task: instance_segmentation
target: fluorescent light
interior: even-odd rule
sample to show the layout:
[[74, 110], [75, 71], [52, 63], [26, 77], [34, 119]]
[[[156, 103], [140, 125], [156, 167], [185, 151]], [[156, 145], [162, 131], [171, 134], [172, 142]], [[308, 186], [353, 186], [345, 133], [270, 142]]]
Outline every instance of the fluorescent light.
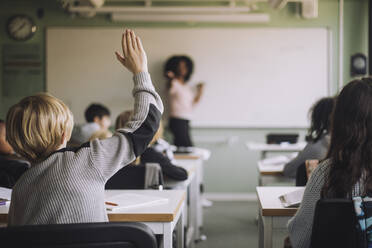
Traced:
[[125, 14], [113, 13], [111, 16], [112, 21], [119, 22], [135, 22], [139, 21], [148, 22], [213, 22], [236, 23], [266, 23], [270, 21], [270, 16], [267, 14], [259, 14], [255, 13], [247, 14], [206, 14], [202, 15], [198, 14], [140, 14]]

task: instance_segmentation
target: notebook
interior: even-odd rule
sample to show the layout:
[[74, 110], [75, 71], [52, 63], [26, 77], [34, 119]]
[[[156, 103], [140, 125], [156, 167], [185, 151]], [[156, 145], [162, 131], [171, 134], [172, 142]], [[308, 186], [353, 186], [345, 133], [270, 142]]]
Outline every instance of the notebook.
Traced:
[[[126, 193], [125, 193], [105, 198], [106, 205], [106, 209], [109, 211], [115, 211], [129, 209], [144, 207], [159, 205], [166, 204], [169, 202], [169, 199], [155, 196], [144, 195], [140, 194]], [[110, 204], [112, 203], [117, 205], [118, 206], [114, 206]]]
[[279, 196], [279, 199], [284, 207], [288, 208], [289, 207], [298, 207], [300, 204], [302, 200], [305, 188], [305, 187], [298, 189], [290, 192], [283, 195]]

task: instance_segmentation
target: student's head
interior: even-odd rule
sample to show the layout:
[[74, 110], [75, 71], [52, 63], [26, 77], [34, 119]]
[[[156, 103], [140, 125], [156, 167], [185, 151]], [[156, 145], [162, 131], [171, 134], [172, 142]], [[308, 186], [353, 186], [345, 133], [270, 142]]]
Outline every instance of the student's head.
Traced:
[[128, 110], [123, 112], [116, 118], [115, 125], [115, 129], [119, 129], [124, 127], [127, 122], [129, 121], [133, 114], [133, 112], [132, 110]]
[[112, 133], [108, 130], [99, 130], [94, 133], [93, 134], [90, 138], [89, 141], [92, 141], [96, 139], [102, 140], [105, 139], [112, 137]]
[[165, 77], [169, 78], [168, 73], [168, 72], [172, 72], [175, 77], [177, 78], [181, 78], [186, 82], [189, 80], [193, 71], [193, 66], [194, 68], [193, 62], [191, 58], [187, 56], [182, 55], [180, 56], [173, 56], [166, 61], [164, 69], [164, 73]]
[[15, 153], [13, 149], [7, 141], [6, 138], [6, 126], [4, 121], [2, 120], [0, 120], [0, 154], [4, 154], [7, 155]]
[[73, 126], [73, 115], [67, 106], [60, 100], [48, 94], [37, 94], [39, 95], [30, 96], [23, 99], [18, 103], [12, 106], [9, 110], [6, 119], [6, 138], [15, 151], [23, 157], [31, 162], [37, 162], [44, 159], [53, 152], [61, 148], [66, 146], [66, 142], [70, 139]]
[[328, 133], [330, 128], [330, 123], [331, 117], [335, 102], [335, 99], [332, 97], [327, 97], [321, 99], [314, 104], [310, 110], [309, 113], [311, 117], [311, 125], [308, 131], [308, 136], [307, 134], [306, 140], [309, 142], [317, 142], [323, 135]]
[[111, 125], [110, 112], [108, 108], [100, 104], [92, 104], [86, 109], [85, 113], [85, 117], [86, 121], [90, 123], [93, 122], [97, 123], [103, 130], [107, 130], [110, 126]]
[[330, 174], [323, 189], [323, 195], [335, 197], [344, 197], [351, 192], [352, 188], [364, 174], [365, 180], [365, 188], [368, 192], [372, 192], [372, 78], [364, 78], [359, 80], [355, 80], [346, 85], [342, 90], [337, 98], [331, 123], [331, 141], [328, 156], [331, 160]]

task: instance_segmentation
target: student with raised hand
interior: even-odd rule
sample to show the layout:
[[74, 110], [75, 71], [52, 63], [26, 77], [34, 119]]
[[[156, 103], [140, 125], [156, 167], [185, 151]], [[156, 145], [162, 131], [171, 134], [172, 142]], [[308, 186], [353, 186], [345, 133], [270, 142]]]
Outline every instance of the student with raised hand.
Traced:
[[62, 223], [103, 222], [108, 221], [104, 200], [104, 187], [107, 180], [121, 168], [135, 160], [136, 157], [142, 154], [158, 129], [163, 109], [162, 101], [154, 88], [147, 70], [147, 57], [140, 40], [131, 30], [126, 30], [122, 37], [123, 56], [116, 51], [116, 56], [119, 62], [133, 74], [134, 89], [123, 88], [118, 90], [133, 92], [134, 100], [134, 113], [129, 122], [122, 128], [117, 130], [113, 137], [103, 140], [96, 139], [74, 150], [65, 149], [66, 144], [70, 137], [73, 124], [73, 117], [67, 106], [61, 100], [46, 94], [41, 94], [24, 98], [9, 110], [6, 121], [7, 131], [7, 137], [14, 150], [31, 162], [31, 167], [19, 180], [13, 189], [12, 198], [8, 219], [8, 225], [55, 224]]
[[167, 60], [164, 69], [164, 74], [167, 80], [167, 91], [169, 103], [169, 127], [174, 139], [174, 145], [178, 147], [191, 147], [193, 144], [190, 134], [190, 121], [192, 117], [192, 112], [195, 105], [200, 101], [204, 88], [204, 83], [199, 83], [195, 94], [192, 88], [188, 83], [189, 80], [193, 71], [193, 63], [190, 57], [186, 56], [173, 56]]
[[305, 166], [306, 160], [321, 160], [325, 158], [329, 147], [330, 139], [329, 131], [330, 127], [330, 122], [331, 116], [333, 109], [335, 100], [331, 97], [327, 97], [321, 99], [314, 104], [310, 110], [311, 120], [311, 125], [308, 131], [308, 135], [306, 137], [307, 144], [303, 150], [298, 154], [298, 156], [286, 164], [283, 171], [284, 176], [292, 178], [296, 178], [296, 173], [298, 169], [301, 165]]
[[[163, 134], [163, 129], [162, 122], [160, 122], [159, 128], [149, 145], [149, 146], [143, 153], [140, 158], [140, 163], [144, 164], [149, 163], [155, 163], [160, 165], [163, 174], [167, 177], [176, 180], [180, 180], [180, 181], [188, 179], [188, 174], [185, 169], [176, 165], [173, 160], [173, 152], [169, 151], [168, 149], [164, 149], [166, 141], [161, 141]], [[132, 114], [133, 116], [133, 111], [129, 110], [123, 112], [117, 117], [116, 122], [116, 128], [119, 128], [125, 125], [130, 118]], [[163, 144], [159, 146], [159, 141]]]
[[346, 85], [342, 90], [337, 98], [331, 122], [331, 138], [329, 151], [326, 160], [321, 163], [314, 171], [307, 184], [301, 205], [295, 216], [289, 221], [288, 226], [290, 241], [293, 247], [298, 248], [308, 248], [310, 245], [314, 214], [316, 203], [321, 198], [351, 198], [355, 196], [364, 196], [372, 192], [372, 103], [372, 78], [364, 78], [359, 80], [355, 80]]

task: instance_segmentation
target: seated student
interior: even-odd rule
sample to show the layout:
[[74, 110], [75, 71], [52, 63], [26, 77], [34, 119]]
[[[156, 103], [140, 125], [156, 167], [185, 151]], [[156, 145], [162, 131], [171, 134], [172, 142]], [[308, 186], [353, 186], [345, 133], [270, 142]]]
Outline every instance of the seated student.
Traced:
[[89, 140], [89, 141], [93, 141], [95, 139], [101, 139], [99, 140], [106, 139], [112, 137], [113, 134], [108, 130], [99, 130], [92, 134], [92, 135]]
[[[66, 149], [66, 144], [70, 137], [73, 124], [73, 116], [67, 106], [61, 101], [52, 96], [45, 94], [41, 94], [24, 98], [10, 109], [7, 115], [6, 125], [7, 129], [7, 139], [17, 153], [31, 161], [32, 166], [19, 180], [13, 189], [8, 218], [9, 226], [20, 225], [71, 223], [103, 222], [108, 221], [104, 200], [104, 186], [107, 180], [120, 169], [133, 161], [142, 154], [157, 131], [163, 110], [163, 105], [160, 97], [154, 89], [147, 67], [147, 57], [140, 40], [131, 30], [126, 30], [122, 37], [123, 56], [116, 52], [116, 57], [123, 66], [133, 73], [134, 114], [126, 126], [119, 130], [110, 138], [103, 140], [97, 139], [83, 145], [77, 149]], [[132, 90], [124, 87], [118, 90], [126, 91]]]
[[359, 80], [354, 80], [345, 86], [337, 98], [335, 107], [331, 123], [331, 139], [329, 151], [326, 160], [319, 164], [310, 177], [306, 187], [301, 205], [295, 216], [289, 221], [288, 226], [290, 241], [293, 247], [298, 248], [309, 248], [310, 244], [315, 207], [317, 202], [321, 198], [350, 198], [354, 196], [363, 196], [372, 192], [372, 163], [372, 124], [372, 78], [364, 78]]
[[109, 132], [108, 129], [111, 125], [110, 112], [108, 108], [100, 104], [92, 104], [85, 110], [85, 118], [87, 123], [80, 126], [75, 126], [72, 133], [71, 140], [71, 145], [80, 145], [90, 140], [93, 134], [100, 131]]
[[6, 140], [6, 131], [5, 122], [2, 120], [0, 120], [0, 187], [12, 188], [24, 172], [29, 168], [30, 164], [26, 161], [23, 160], [14, 153], [14, 151], [10, 145]]
[[298, 154], [298, 156], [284, 166], [284, 170], [283, 173], [285, 177], [295, 178], [297, 170], [306, 160], [313, 159], [321, 160], [325, 158], [329, 147], [330, 138], [329, 134], [330, 120], [334, 104], [334, 98], [328, 97], [327, 98], [323, 98], [316, 102], [310, 110], [311, 116], [311, 125], [308, 131], [308, 135], [306, 137], [307, 144], [303, 150]]
[[[187, 171], [184, 168], [177, 166], [172, 162], [173, 158], [173, 153], [167, 149], [161, 149], [157, 143], [161, 138], [163, 134], [163, 127], [161, 121], [159, 127], [159, 128], [152, 140], [149, 147], [143, 153], [140, 158], [140, 162], [145, 164], [146, 163], [155, 163], [159, 164], [161, 168], [164, 175], [170, 178], [177, 180], [186, 180], [188, 177]], [[133, 113], [133, 111], [125, 111], [119, 115], [116, 120], [116, 128], [120, 128], [120, 125], [125, 125], [128, 120]], [[164, 144], [165, 141], [160, 141], [164, 143], [161, 147], [165, 147]]]

